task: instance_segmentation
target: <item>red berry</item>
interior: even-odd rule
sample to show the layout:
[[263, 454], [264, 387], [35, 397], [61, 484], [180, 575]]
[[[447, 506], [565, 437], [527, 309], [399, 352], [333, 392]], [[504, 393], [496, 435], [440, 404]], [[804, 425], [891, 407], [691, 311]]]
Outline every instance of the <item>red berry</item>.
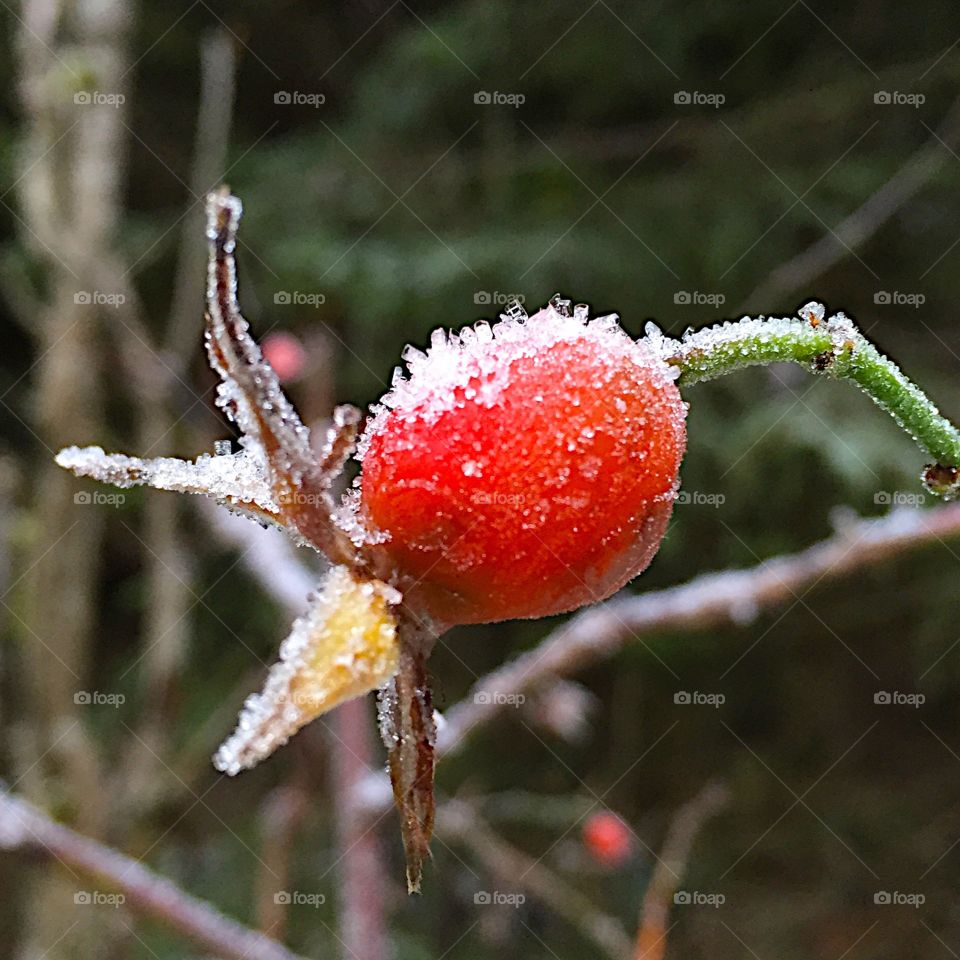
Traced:
[[281, 382], [285, 382], [296, 379], [303, 373], [307, 357], [305, 349], [297, 338], [289, 333], [281, 331], [269, 334], [264, 340], [261, 347], [264, 357], [276, 373]]
[[408, 349], [409, 380], [399, 376], [364, 434], [359, 519], [376, 535], [398, 571], [398, 585], [443, 625], [554, 615], [609, 596], [648, 566], [664, 534], [672, 508], [685, 441], [685, 408], [667, 365], [648, 341], [633, 342], [611, 317], [592, 320], [564, 315], [550, 306], [523, 322], [506, 318], [491, 329], [484, 321], [455, 335], [436, 332], [427, 355]]
[[632, 854], [632, 839], [630, 829], [622, 819], [614, 813], [604, 810], [590, 815], [584, 824], [583, 833], [583, 841], [586, 848], [596, 861], [607, 867], [613, 867], [623, 864]]

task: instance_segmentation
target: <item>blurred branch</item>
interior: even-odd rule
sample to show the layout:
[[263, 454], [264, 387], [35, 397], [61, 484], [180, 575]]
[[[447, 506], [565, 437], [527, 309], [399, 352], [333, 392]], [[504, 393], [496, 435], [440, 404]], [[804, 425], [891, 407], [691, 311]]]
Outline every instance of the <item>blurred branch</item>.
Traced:
[[[228, 512], [208, 500], [197, 499], [196, 505], [218, 539], [224, 544], [238, 550], [245, 568], [272, 598], [291, 617], [301, 616], [306, 606], [308, 594], [317, 586], [322, 571], [312, 569], [300, 560], [288, 537], [278, 530], [270, 528], [264, 529], [247, 519]], [[312, 551], [308, 551], [312, 559], [318, 556]]]
[[[75, 823], [90, 834], [102, 835], [111, 823], [114, 796], [104, 794], [103, 762], [73, 699], [85, 684], [92, 658], [102, 557], [103, 511], [75, 504], [76, 483], [52, 463], [53, 451], [72, 438], [91, 437], [103, 418], [104, 398], [99, 337], [109, 308], [95, 301], [94, 292], [115, 292], [99, 284], [99, 264], [112, 256], [121, 216], [126, 166], [127, 50], [134, 6], [121, 0], [25, 0], [18, 18], [18, 74], [24, 123], [16, 182], [20, 244], [37, 266], [45, 301], [29, 320], [37, 333], [36, 359], [33, 368], [34, 399], [27, 427], [37, 442], [32, 487], [33, 533], [26, 556], [17, 558], [25, 572], [21, 587], [24, 630], [24, 699], [32, 743], [24, 743], [19, 766], [22, 789], [38, 801], [68, 796]], [[68, 945], [61, 942], [64, 878], [53, 872], [35, 877], [20, 916], [19, 948], [24, 956], [46, 954], [52, 959], [94, 951], [109, 954], [114, 946], [116, 930], [91, 912], [77, 917]], [[113, 96], [115, 105], [104, 109], [89, 102], [93, 90]]]
[[806, 249], [778, 267], [747, 298], [741, 310], [770, 309], [770, 305], [786, 294], [804, 288], [868, 239], [931, 180], [947, 161], [955, 156], [954, 150], [960, 145], [960, 98], [953, 104], [939, 127], [922, 147], [878, 190], [852, 214]]
[[224, 915], [212, 905], [189, 894], [137, 861], [57, 823], [31, 804], [6, 792], [0, 794], [0, 848], [41, 851], [57, 859], [71, 872], [75, 869], [123, 893], [130, 907], [175, 929], [216, 956], [228, 960], [303, 960], [273, 939], [247, 928]]
[[610, 957], [620, 960], [630, 955], [630, 941], [617, 920], [602, 911], [543, 864], [505, 841], [482, 820], [478, 811], [460, 799], [442, 804], [437, 810], [437, 831], [469, 848], [481, 863], [496, 877], [528, 892], [560, 915]]
[[682, 806], [673, 819], [644, 897], [638, 930], [634, 960], [662, 960], [666, 952], [668, 930], [667, 925], [671, 903], [686, 869], [693, 843], [706, 821], [719, 812], [729, 801], [728, 790], [718, 783], [709, 783], [692, 799]]
[[277, 897], [278, 892], [290, 889], [290, 867], [296, 836], [307, 812], [309, 798], [301, 769], [295, 769], [289, 782], [280, 786], [266, 797], [261, 815], [260, 869], [257, 876], [256, 911], [258, 928], [279, 938], [284, 938], [288, 906]]
[[[179, 503], [175, 498], [151, 497], [145, 503], [144, 547], [149, 604], [145, 624], [141, 676], [145, 694], [138, 735], [130, 743], [131, 754], [126, 764], [128, 800], [124, 807], [128, 815], [158, 800], [163, 787], [149, 773], [155, 757], [167, 754], [167, 736], [173, 725], [174, 688], [186, 650], [189, 627], [188, 613], [193, 603], [189, 558], [178, 523]], [[203, 215], [199, 206], [195, 216], [185, 215], [174, 290], [163, 350], [156, 350], [144, 322], [142, 307], [127, 270], [118, 262], [105, 264], [107, 289], [124, 289], [124, 302], [113, 327], [127, 366], [138, 417], [138, 448], [170, 454], [176, 424], [185, 411], [171, 409], [183, 391], [181, 378], [191, 351], [199, 345], [205, 280], [203, 228], [196, 222]], [[223, 27], [206, 37], [201, 48], [200, 99], [188, 202], [195, 207], [224, 166], [233, 108], [235, 61], [233, 43]]]
[[219, 181], [225, 168], [236, 88], [236, 59], [233, 40], [225, 27], [220, 27], [206, 37], [202, 44], [200, 98], [189, 190], [192, 195], [182, 229], [175, 284], [165, 345], [179, 360], [178, 367], [183, 367], [183, 359], [200, 341], [201, 326], [199, 319], [206, 285], [202, 199]]
[[371, 772], [374, 746], [371, 735], [371, 716], [367, 699], [356, 699], [340, 705], [331, 716], [329, 746], [333, 792], [333, 812], [335, 821], [338, 858], [339, 939], [344, 960], [383, 960], [390, 955], [385, 921], [386, 877], [378, 833], [354, 802], [357, 787]]
[[503, 707], [504, 697], [489, 697], [491, 691], [514, 694], [529, 691], [538, 685], [576, 671], [618, 652], [623, 646], [653, 632], [697, 630], [725, 623], [743, 624], [753, 620], [763, 608], [786, 602], [827, 577], [838, 578], [872, 564], [878, 564], [911, 549], [960, 535], [960, 502], [925, 511], [895, 510], [886, 517], [845, 522], [833, 536], [795, 554], [773, 558], [745, 570], [706, 574], [680, 586], [638, 595], [625, 594], [579, 612], [530, 651], [477, 680], [468, 696], [447, 711], [438, 744], [440, 754], [455, 754], [476, 729], [493, 718]]

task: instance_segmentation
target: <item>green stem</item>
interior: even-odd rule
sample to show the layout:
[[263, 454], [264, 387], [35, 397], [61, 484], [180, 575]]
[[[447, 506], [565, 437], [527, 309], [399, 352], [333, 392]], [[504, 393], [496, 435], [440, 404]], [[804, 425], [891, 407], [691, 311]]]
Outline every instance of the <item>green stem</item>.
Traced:
[[812, 302], [801, 309], [799, 318], [744, 319], [702, 329], [688, 335], [664, 350], [666, 362], [680, 368], [680, 386], [709, 380], [748, 366], [778, 362], [797, 362], [815, 373], [854, 382], [897, 421], [933, 459], [921, 476], [930, 491], [949, 498], [960, 492], [960, 430], [942, 416], [930, 399], [890, 360], [882, 355], [842, 313], [824, 320], [822, 305]]

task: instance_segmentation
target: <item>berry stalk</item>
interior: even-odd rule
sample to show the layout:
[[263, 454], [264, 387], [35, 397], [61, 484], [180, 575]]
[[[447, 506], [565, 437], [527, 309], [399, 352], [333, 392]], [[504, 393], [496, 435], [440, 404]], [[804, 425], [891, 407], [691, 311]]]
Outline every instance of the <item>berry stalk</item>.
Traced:
[[960, 494], [960, 430], [942, 415], [930, 398], [889, 359], [881, 354], [842, 312], [824, 320], [824, 306], [813, 301], [802, 308], [798, 318], [745, 318], [685, 334], [681, 341], [666, 341], [663, 349], [666, 362], [680, 369], [680, 386], [711, 380], [745, 367], [792, 361], [808, 368], [811, 372], [854, 382], [912, 436], [934, 461], [925, 467], [921, 477], [929, 491], [948, 498]]

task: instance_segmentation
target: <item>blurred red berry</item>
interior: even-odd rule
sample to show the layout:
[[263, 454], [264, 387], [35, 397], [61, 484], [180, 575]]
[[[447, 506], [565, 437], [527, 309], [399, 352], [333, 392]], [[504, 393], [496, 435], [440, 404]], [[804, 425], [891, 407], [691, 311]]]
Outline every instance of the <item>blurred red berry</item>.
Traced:
[[591, 814], [585, 822], [583, 830], [583, 842], [588, 852], [597, 862], [606, 867], [615, 867], [621, 865], [632, 855], [632, 837], [630, 829], [620, 817], [609, 811], [604, 810]]
[[672, 510], [685, 441], [685, 407], [670, 371], [651, 342], [631, 340], [612, 317], [592, 320], [559, 312], [550, 306], [521, 323], [508, 318], [491, 328], [484, 323], [448, 336], [438, 330], [426, 355], [408, 348], [409, 379], [398, 377], [362, 439], [361, 520], [382, 543], [401, 576], [399, 585], [442, 625], [538, 617], [566, 611], [606, 598], [647, 567], [659, 546]]
[[261, 347], [264, 357], [276, 373], [281, 382], [295, 380], [304, 373], [307, 357], [306, 352], [299, 340], [293, 335], [287, 332], [279, 331], [268, 335], [263, 341]]

